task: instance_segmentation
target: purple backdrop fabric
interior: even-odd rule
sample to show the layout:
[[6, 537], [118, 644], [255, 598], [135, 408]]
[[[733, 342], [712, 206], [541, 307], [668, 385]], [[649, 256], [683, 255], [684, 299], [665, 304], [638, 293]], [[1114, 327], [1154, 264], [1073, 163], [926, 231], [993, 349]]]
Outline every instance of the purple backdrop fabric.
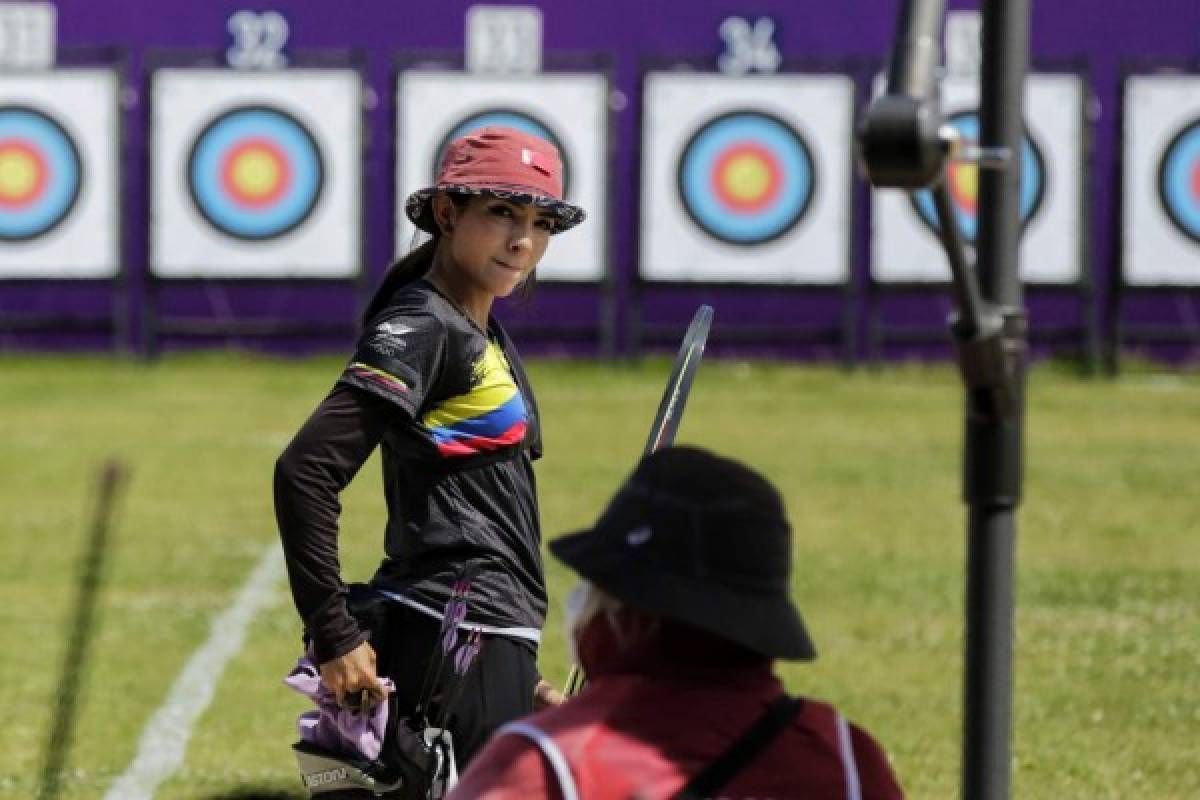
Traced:
[[[640, 77], [646, 60], [668, 57], [715, 59], [722, 47], [717, 28], [726, 16], [771, 17], [777, 22], [776, 40], [785, 59], [857, 59], [882, 65], [893, 32], [898, 3], [880, 1], [822, 4], [761, 0], [757, 3], [615, 0], [605, 4], [535, 2], [544, 12], [544, 40], [548, 59], [563, 53], [602, 54], [610, 60], [614, 86], [629, 102], [614, 115], [615, 153], [613, 165], [612, 246], [619, 331], [632, 321], [637, 250]], [[1091, 253], [1102, 302], [1116, 263], [1120, 80], [1124, 63], [1132, 59], [1193, 59], [1200, 54], [1200, 4], [1192, 0], [1150, 0], [1133, 4], [1117, 0], [1046, 0], [1034, 3], [1031, 46], [1032, 59], [1085, 63], [1100, 114], [1093, 126]], [[280, 0], [264, 7], [283, 12], [290, 25], [289, 50], [354, 49], [364, 55], [367, 82], [379, 98], [369, 117], [370, 148], [365, 159], [366, 267], [372, 284], [380, 276], [392, 253], [394, 108], [392, 86], [395, 55], [400, 51], [462, 49], [467, 2], [456, 0], [419, 4], [394, 0], [325, 1]], [[154, 0], [58, 0], [59, 48], [119, 47], [127, 54], [127, 81], [138, 93], [127, 119], [124, 217], [132, 341], [136, 341], [145, 288], [147, 186], [145, 77], [148, 51], [165, 48], [221, 50], [228, 46], [227, 19], [246, 4], [221, 0], [202, 3]], [[643, 320], [682, 325], [697, 302], [715, 299], [718, 311], [713, 343], [720, 349], [722, 327], [740, 321], [840, 325], [839, 294], [790, 292], [774, 296], [748, 290], [658, 289], [644, 294]], [[353, 289], [342, 285], [281, 290], [287, 295], [243, 291], [253, 287], [169, 288], [162, 307], [184, 313], [237, 315], [243, 305], [258, 311], [277, 307], [299, 319], [346, 323], [356, 301]], [[0, 282], [0, 307], [4, 312], [38, 310], [106, 314], [111, 294], [94, 286], [53, 287]], [[597, 316], [593, 293], [568, 289], [543, 292], [535, 308], [505, 312], [516, 325], [533, 315], [545, 325]], [[1151, 298], [1151, 319], [1196, 319], [1195, 294]], [[894, 310], [900, 320], [938, 324], [944, 303], [939, 297], [896, 302]], [[865, 192], [856, 202], [855, 267], [857, 284], [863, 285], [868, 251]], [[1032, 318], [1066, 321], [1078, 308], [1055, 298], [1044, 301], [1030, 293]], [[0, 346], [77, 346], [79, 339], [0, 333]], [[269, 344], [276, 349], [343, 348], [351, 335], [349, 326], [344, 334]], [[866, 338], [866, 298], [854, 301], [859, 339]], [[833, 354], [838, 346], [832, 345], [794, 352]], [[951, 0], [950, 9], [978, 7]], [[106, 340], [93, 334], [89, 341], [103, 345]]]

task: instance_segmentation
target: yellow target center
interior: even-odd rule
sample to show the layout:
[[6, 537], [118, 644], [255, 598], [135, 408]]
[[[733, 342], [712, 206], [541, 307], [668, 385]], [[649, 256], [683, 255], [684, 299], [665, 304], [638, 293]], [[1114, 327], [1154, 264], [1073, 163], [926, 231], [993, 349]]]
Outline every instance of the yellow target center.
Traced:
[[726, 168], [724, 178], [725, 186], [730, 195], [741, 200], [752, 201], [762, 196], [769, 188], [771, 177], [770, 172], [766, 164], [759, 158], [749, 154], [732, 157]]
[[271, 194], [277, 187], [281, 177], [280, 164], [271, 154], [262, 150], [252, 150], [240, 155], [233, 167], [233, 183], [248, 196], [261, 197]]
[[34, 159], [24, 152], [12, 149], [0, 150], [0, 196], [13, 197], [21, 197], [31, 192], [38, 182], [38, 167]]
[[958, 198], [975, 200], [978, 196], [979, 170], [977, 166], [973, 164], [960, 164], [955, 167], [952, 178], [954, 186], [954, 193]]

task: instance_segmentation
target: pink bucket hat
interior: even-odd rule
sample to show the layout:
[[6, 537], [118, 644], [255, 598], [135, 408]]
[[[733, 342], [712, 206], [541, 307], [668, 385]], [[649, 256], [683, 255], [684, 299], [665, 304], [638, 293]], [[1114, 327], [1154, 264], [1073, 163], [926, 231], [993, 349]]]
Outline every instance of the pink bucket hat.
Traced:
[[438, 231], [433, 215], [431, 198], [439, 191], [464, 194], [488, 194], [520, 203], [536, 205], [553, 212], [556, 222], [553, 233], [569, 230], [585, 218], [585, 211], [563, 200], [563, 164], [557, 149], [546, 140], [513, 128], [498, 126], [479, 128], [454, 140], [447, 147], [434, 186], [414, 191], [406, 200], [406, 214], [416, 227], [431, 233]]

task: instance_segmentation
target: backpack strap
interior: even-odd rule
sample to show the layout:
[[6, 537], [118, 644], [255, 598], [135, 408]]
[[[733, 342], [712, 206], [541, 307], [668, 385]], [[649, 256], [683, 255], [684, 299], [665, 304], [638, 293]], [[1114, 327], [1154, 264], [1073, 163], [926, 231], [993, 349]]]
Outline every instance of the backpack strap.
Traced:
[[524, 721], [514, 721], [501, 726], [494, 735], [498, 737], [505, 734], [512, 734], [522, 736], [535, 744], [544, 756], [556, 778], [563, 800], [578, 800], [579, 796], [572, 773], [564, 755], [548, 734], [531, 723]]
[[846, 797], [850, 800], [862, 800], [861, 785], [848, 722], [842, 714], [835, 712], [839, 748], [846, 785]]
[[794, 698], [782, 693], [761, 716], [718, 757], [693, 778], [674, 796], [673, 800], [698, 800], [717, 796], [718, 792], [765, 750], [792, 720], [803, 704], [803, 698]]

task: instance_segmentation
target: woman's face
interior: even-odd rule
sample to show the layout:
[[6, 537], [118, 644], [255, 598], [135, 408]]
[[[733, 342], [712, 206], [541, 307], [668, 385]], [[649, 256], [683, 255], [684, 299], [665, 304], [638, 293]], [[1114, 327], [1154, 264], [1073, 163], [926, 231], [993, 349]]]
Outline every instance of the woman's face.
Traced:
[[506, 297], [529, 275], [544, 255], [555, 220], [551, 212], [530, 204], [523, 204], [486, 195], [469, 197], [466, 206], [457, 206], [444, 193], [435, 197], [435, 213], [443, 225], [453, 262], [460, 272], [460, 276], [475, 289], [499, 297]]

